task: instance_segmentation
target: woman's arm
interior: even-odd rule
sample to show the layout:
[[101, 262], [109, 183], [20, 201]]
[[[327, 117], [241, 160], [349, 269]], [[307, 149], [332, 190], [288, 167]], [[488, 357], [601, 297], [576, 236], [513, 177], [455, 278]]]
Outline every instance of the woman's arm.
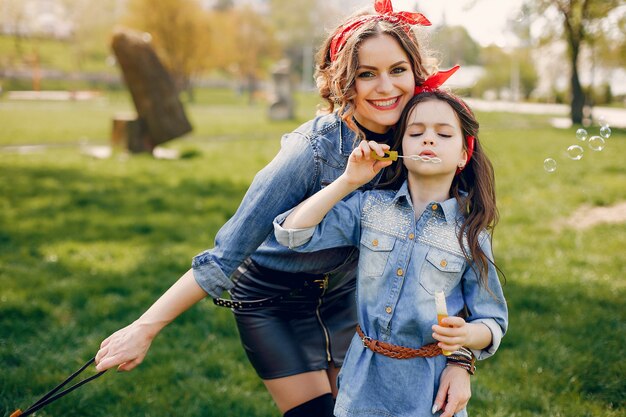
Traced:
[[189, 308], [209, 294], [215, 297], [231, 286], [229, 276], [263, 241], [272, 230], [272, 221], [276, 215], [300, 202], [312, 188], [316, 178], [316, 163], [311, 145], [305, 136], [294, 133], [284, 137], [280, 153], [265, 168], [258, 173], [235, 214], [218, 232], [214, 248], [195, 257], [191, 268], [175, 283], [136, 321], [114, 333], [103, 341], [96, 357], [97, 369], [102, 370], [117, 366], [122, 370], [131, 370], [142, 362], [154, 338], [164, 327]]
[[150, 346], [152, 341], [163, 328], [181, 314], [207, 295], [196, 282], [190, 269], [174, 284], [138, 319], [128, 326], [114, 333], [102, 342], [99, 350], [96, 355], [97, 370], [102, 371], [118, 365], [118, 370], [127, 371], [131, 370], [142, 362]]
[[196, 281], [211, 297], [220, 297], [223, 291], [232, 288], [231, 275], [240, 264], [258, 248], [273, 230], [273, 221], [276, 216], [295, 206], [312, 193], [318, 180], [320, 169], [316, 154], [309, 138], [299, 133], [291, 133], [283, 138], [280, 151], [274, 159], [256, 175], [236, 212], [217, 233], [214, 247], [199, 254], [193, 259], [192, 266]]
[[318, 225], [335, 204], [364, 184], [370, 181], [385, 167], [391, 164], [391, 161], [379, 161], [371, 158], [371, 150], [389, 150], [389, 145], [382, 145], [372, 142], [363, 141], [353, 151], [348, 160], [348, 164], [345, 171], [337, 180], [296, 206], [283, 223], [282, 227], [286, 229], [303, 229]]

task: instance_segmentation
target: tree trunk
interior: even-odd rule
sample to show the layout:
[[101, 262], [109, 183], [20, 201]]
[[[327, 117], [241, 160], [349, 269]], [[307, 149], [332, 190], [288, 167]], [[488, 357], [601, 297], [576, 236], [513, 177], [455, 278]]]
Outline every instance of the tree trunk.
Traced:
[[577, 64], [578, 52], [578, 48], [572, 50], [572, 60], [571, 64], [572, 68], [571, 81], [571, 119], [573, 124], [581, 124], [583, 119], [583, 112], [585, 101], [585, 95], [580, 83]]
[[192, 128], [186, 116], [178, 95], [178, 91], [172, 78], [158, 58], [150, 43], [146, 41], [144, 35], [138, 32], [124, 29], [116, 32], [113, 36], [112, 47], [122, 71], [127, 86], [130, 92], [138, 114], [139, 125], [147, 131], [139, 136], [146, 138], [147, 149], [144, 151], [150, 151], [159, 144], [191, 132]]

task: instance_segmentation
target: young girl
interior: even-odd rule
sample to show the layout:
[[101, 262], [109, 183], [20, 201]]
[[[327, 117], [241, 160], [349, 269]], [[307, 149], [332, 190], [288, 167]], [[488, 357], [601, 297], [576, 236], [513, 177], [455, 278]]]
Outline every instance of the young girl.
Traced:
[[[335, 411], [335, 416], [429, 416], [441, 407], [433, 402], [446, 361], [441, 351], [455, 351], [463, 346], [474, 350], [479, 360], [492, 355], [498, 347], [507, 327], [507, 308], [492, 257], [489, 230], [495, 225], [497, 218], [492, 167], [477, 138], [478, 122], [462, 100], [439, 89], [417, 94], [408, 104], [401, 117], [392, 149], [404, 158], [390, 169], [385, 185], [390, 189], [357, 192], [342, 200], [393, 162], [375, 157], [383, 155], [378, 145], [364, 141], [351, 153], [346, 171], [336, 181], [275, 220], [275, 236], [280, 243], [303, 252], [307, 252], [352, 246], [360, 249], [357, 285], [358, 326], [339, 376], [339, 391]], [[435, 296], [439, 292], [445, 292], [449, 316], [438, 326]], [[454, 415], [466, 415], [465, 409]]]
[[[335, 381], [356, 325], [355, 284], [357, 255], [353, 247], [302, 254], [291, 251], [277, 243], [272, 232], [272, 222], [275, 217], [334, 181], [343, 173], [349, 156], [361, 136], [384, 144], [392, 139], [392, 128], [398, 121], [403, 108], [413, 95], [415, 86], [421, 84], [430, 75], [424, 63], [426, 58], [411, 25], [430, 23], [420, 14], [393, 11], [391, 0], [376, 0], [374, 11], [349, 18], [331, 34], [318, 53], [316, 80], [320, 94], [329, 105], [328, 112], [309, 121], [283, 137], [280, 152], [255, 178], [236, 213], [218, 232], [214, 247], [196, 256], [190, 269], [137, 320], [104, 340], [96, 356], [97, 370], [116, 367], [127, 372], [142, 362], [153, 340], [162, 329], [191, 306], [209, 295], [217, 305], [232, 308], [246, 354], [280, 410], [287, 417], [309, 416], [324, 417], [332, 415], [336, 390]], [[466, 403], [470, 395], [469, 376], [463, 368], [450, 367], [442, 376], [437, 404], [448, 403], [449, 414]], [[228, 289], [231, 300], [218, 298]], [[372, 188], [379, 178], [375, 179], [364, 188]]]

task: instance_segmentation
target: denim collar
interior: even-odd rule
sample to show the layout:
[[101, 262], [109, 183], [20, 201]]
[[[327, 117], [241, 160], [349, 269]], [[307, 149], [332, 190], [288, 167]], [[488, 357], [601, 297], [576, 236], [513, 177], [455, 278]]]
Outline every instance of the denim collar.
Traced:
[[355, 147], [356, 143], [356, 133], [348, 127], [344, 120], [337, 113], [337, 118], [339, 122], [339, 133], [340, 151], [343, 156], [349, 156]]
[[[452, 197], [442, 202], [437, 202], [433, 201], [428, 204], [428, 208], [436, 204], [438, 206], [435, 212], [442, 213], [448, 224], [455, 224], [458, 217], [462, 217], [462, 213], [459, 212], [459, 206], [457, 200], [453, 197]], [[412, 208], [413, 207], [408, 187], [408, 180], [405, 180], [400, 188], [396, 193], [394, 197], [394, 201], [402, 201], [402, 204], [405, 204]], [[463, 197], [467, 196], [467, 192], [461, 191]]]

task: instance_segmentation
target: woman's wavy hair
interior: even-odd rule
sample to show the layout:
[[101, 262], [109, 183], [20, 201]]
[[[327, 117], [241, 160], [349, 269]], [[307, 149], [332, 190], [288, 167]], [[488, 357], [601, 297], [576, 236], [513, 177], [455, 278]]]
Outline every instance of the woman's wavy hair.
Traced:
[[[354, 101], [356, 96], [355, 85], [356, 74], [358, 66], [358, 50], [364, 40], [380, 35], [386, 34], [394, 38], [406, 53], [412, 68], [416, 85], [420, 85], [430, 73], [427, 69], [426, 51], [421, 45], [414, 30], [407, 32], [402, 24], [392, 23], [383, 19], [374, 19], [363, 24], [350, 35], [346, 43], [333, 61], [330, 56], [330, 47], [335, 31], [330, 35], [317, 52], [315, 76], [317, 87], [321, 97], [327, 104], [319, 110], [328, 113], [332, 112], [337, 108], [339, 115], [356, 134], [358, 139], [364, 139], [365, 135], [354, 122], [353, 117], [355, 109]], [[352, 18], [366, 13], [359, 13]]]
[[[468, 150], [467, 137], [471, 136], [475, 138], [473, 154], [464, 168], [453, 179], [450, 190], [450, 195], [456, 199], [464, 214], [464, 219], [458, 230], [457, 237], [465, 257], [470, 263], [473, 259], [478, 268], [479, 282], [487, 288], [488, 268], [489, 259], [480, 247], [479, 242], [481, 231], [488, 230], [490, 240], [499, 217], [496, 203], [494, 170], [478, 138], [479, 124], [471, 110], [462, 99], [448, 92], [441, 90], [433, 90], [420, 93], [413, 97], [407, 104], [399, 120], [391, 149], [402, 155], [402, 143], [410, 115], [418, 104], [426, 101], [439, 100], [448, 103], [456, 114], [459, 121], [464, 139], [463, 143], [464, 149]], [[379, 188], [398, 189], [407, 177], [407, 170], [403, 163], [397, 163], [385, 169], [383, 181], [379, 184]], [[462, 242], [465, 235], [467, 246]]]

